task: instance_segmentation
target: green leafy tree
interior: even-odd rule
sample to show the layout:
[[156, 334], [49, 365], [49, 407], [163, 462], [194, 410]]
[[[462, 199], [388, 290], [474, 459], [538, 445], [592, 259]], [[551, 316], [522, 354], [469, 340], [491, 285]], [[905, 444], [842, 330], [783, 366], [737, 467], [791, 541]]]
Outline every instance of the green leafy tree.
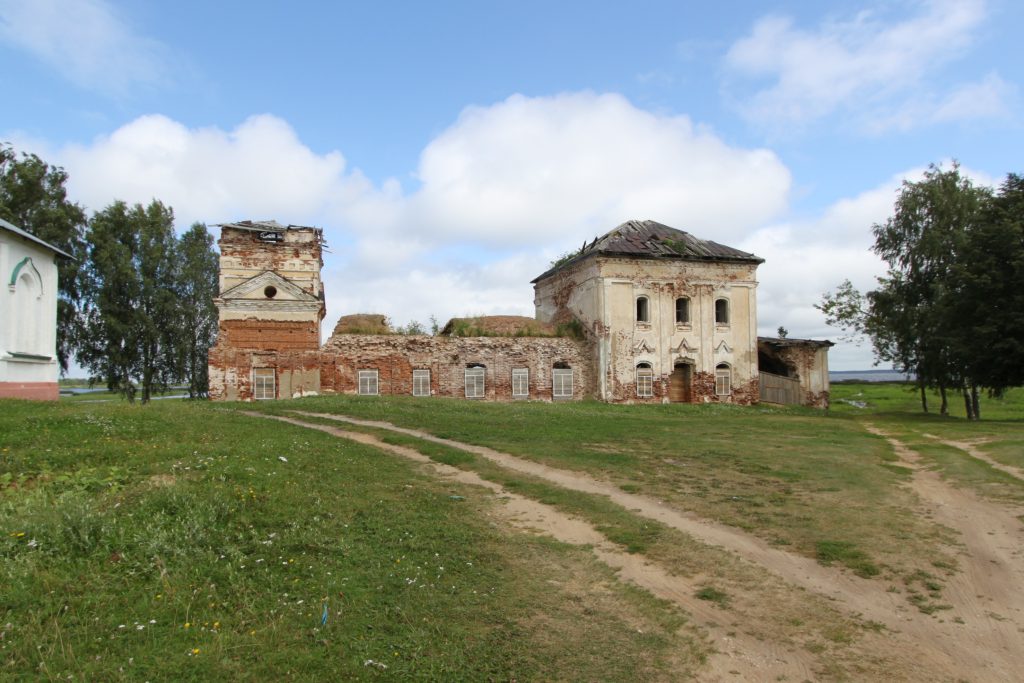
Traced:
[[192, 398], [205, 397], [208, 393], [208, 351], [215, 341], [218, 323], [218, 314], [213, 301], [218, 293], [218, 258], [213, 246], [214, 240], [203, 223], [195, 223], [180, 239], [178, 245], [177, 296], [180, 307], [180, 328], [177, 347], [178, 363], [182, 379], [188, 382], [189, 394]]
[[81, 329], [79, 310], [83, 298], [82, 275], [86, 252], [84, 238], [86, 215], [81, 206], [68, 200], [66, 190], [67, 174], [62, 168], [51, 166], [35, 155], [23, 154], [19, 157], [11, 147], [0, 144], [0, 217], [73, 256], [73, 259], [58, 258], [57, 355], [62, 374], [66, 374], [70, 358], [74, 355]]
[[139, 205], [130, 208], [119, 200], [93, 216], [88, 229], [87, 298], [83, 338], [79, 358], [95, 377], [102, 378], [110, 390], [120, 392], [131, 401], [140, 389], [142, 402], [148, 402], [154, 393], [164, 388], [179, 375], [176, 348], [181, 337], [180, 308], [177, 295], [176, 242], [173, 230], [173, 211], [155, 199], [147, 208]]
[[889, 264], [887, 296], [898, 298], [890, 301], [901, 317], [892, 323], [901, 334], [892, 336], [891, 343], [896, 345], [895, 353], [904, 369], [914, 370], [923, 391], [925, 386], [938, 388], [942, 398], [941, 413], [947, 412], [946, 389], [952, 387], [967, 391], [970, 381], [963, 358], [957, 355], [949, 321], [953, 293], [963, 284], [954, 277], [955, 266], [962, 257], [969, 231], [973, 228], [988, 197], [987, 190], [975, 187], [961, 172], [955, 161], [947, 171], [932, 164], [919, 182], [904, 181], [891, 218], [872, 227], [875, 238], [874, 251]]
[[131, 212], [131, 218], [138, 230], [138, 251], [136, 255], [140, 296], [137, 314], [140, 331], [140, 386], [144, 403], [149, 401], [154, 392], [166, 390], [169, 384], [181, 375], [175, 346], [187, 344], [181, 329], [182, 310], [177, 293], [178, 282], [177, 263], [177, 243], [173, 226], [173, 210], [155, 199], [147, 207], [135, 206]]
[[142, 295], [140, 278], [136, 266], [136, 258], [139, 251], [138, 232], [129, 208], [124, 202], [118, 201], [95, 214], [90, 221], [87, 234], [88, 252], [84, 281], [86, 304], [83, 311], [84, 327], [78, 358], [94, 378], [102, 379], [109, 390], [119, 392], [130, 400], [134, 400], [138, 372], [141, 366], [140, 345], [142, 333], [138, 313]]
[[979, 417], [977, 387], [983, 387], [996, 396], [1011, 387], [1024, 385], [1024, 243], [1024, 176], [1010, 174], [982, 211], [977, 221], [972, 225], [962, 249], [961, 257], [953, 270], [956, 287], [950, 298], [949, 321], [956, 323], [952, 335], [956, 355], [963, 360], [972, 389], [968, 413]]
[[825, 312], [828, 322], [870, 338], [876, 358], [916, 375], [921, 394], [922, 408], [928, 410], [926, 389], [931, 386], [939, 390], [942, 400], [940, 410], [944, 415], [948, 409], [947, 389], [952, 388], [968, 393], [976, 391], [976, 380], [971, 373], [971, 363], [957, 337], [964, 325], [954, 314], [967, 281], [960, 268], [967, 254], [969, 239], [989, 198], [988, 190], [976, 187], [960, 174], [959, 165], [954, 163], [948, 171], [932, 164], [919, 182], [903, 182], [893, 216], [872, 228], [875, 238], [873, 250], [888, 263], [887, 275], [878, 281], [879, 288], [862, 295], [847, 280], [836, 292], [826, 294], [818, 308]]

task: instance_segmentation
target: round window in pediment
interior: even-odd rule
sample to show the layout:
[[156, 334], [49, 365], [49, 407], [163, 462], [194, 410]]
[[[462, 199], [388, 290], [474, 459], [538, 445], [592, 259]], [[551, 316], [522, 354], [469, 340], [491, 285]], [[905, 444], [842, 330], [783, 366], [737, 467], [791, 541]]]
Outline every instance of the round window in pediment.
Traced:
[[277, 293], [277, 289], [273, 286], [267, 286], [264, 290], [264, 295], [268, 298], [274, 298]]

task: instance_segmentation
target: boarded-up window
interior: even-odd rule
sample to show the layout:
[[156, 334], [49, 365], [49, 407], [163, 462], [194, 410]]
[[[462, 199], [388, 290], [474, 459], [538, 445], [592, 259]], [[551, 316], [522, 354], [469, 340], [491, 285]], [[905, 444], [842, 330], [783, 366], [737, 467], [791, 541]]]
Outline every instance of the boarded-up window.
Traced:
[[727, 365], [723, 363], [716, 366], [715, 381], [715, 394], [722, 396], [731, 394], [731, 368]]
[[514, 368], [512, 371], [512, 396], [515, 398], [525, 398], [529, 396], [529, 370], [526, 368]]
[[485, 398], [485, 368], [482, 366], [476, 366], [465, 369], [465, 396], [468, 398]]
[[275, 376], [275, 368], [253, 368], [253, 398], [257, 400], [276, 399]]
[[361, 395], [378, 395], [379, 391], [378, 370], [358, 370], [358, 393]]
[[689, 305], [689, 299], [684, 297], [676, 298], [675, 307], [675, 322], [678, 324], [685, 324], [690, 322]]
[[414, 396], [430, 396], [430, 371], [425, 369], [418, 370], [413, 370], [413, 388], [412, 392]]
[[564, 368], [554, 368], [552, 371], [552, 397], [555, 399], [571, 399], [573, 396], [573, 373], [572, 369]]
[[636, 373], [636, 388], [637, 396], [644, 398], [653, 396], [653, 371], [649, 363], [642, 363], [637, 366]]

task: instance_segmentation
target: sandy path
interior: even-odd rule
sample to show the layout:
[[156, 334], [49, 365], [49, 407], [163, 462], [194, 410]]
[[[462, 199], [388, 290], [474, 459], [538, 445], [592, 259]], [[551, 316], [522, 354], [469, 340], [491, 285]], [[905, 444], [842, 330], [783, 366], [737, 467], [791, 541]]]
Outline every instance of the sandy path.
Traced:
[[512, 525], [525, 530], [544, 533], [568, 544], [588, 546], [601, 561], [618, 571], [619, 576], [645, 589], [655, 596], [674, 603], [688, 613], [692, 622], [707, 631], [716, 650], [701, 673], [701, 680], [710, 681], [814, 680], [813, 656], [802, 650], [784, 647], [739, 633], [725, 634], [721, 624], [722, 612], [710, 603], [693, 597], [699, 586], [693, 580], [671, 575], [639, 555], [625, 553], [587, 522], [567, 515], [552, 507], [514, 493], [471, 472], [434, 461], [413, 449], [386, 443], [371, 435], [285, 417], [246, 412], [250, 416], [275, 419], [374, 447], [423, 464], [445, 479], [485, 488], [500, 497], [503, 505], [496, 507]]
[[1024, 472], [1021, 468], [1001, 463], [995, 460], [977, 448], [978, 443], [982, 443], [985, 441], [975, 442], [949, 440], [927, 433], [922, 433], [922, 436], [929, 438], [951, 447], [956, 448], [965, 452], [970, 456], [986, 463], [994, 468], [1020, 480], [1024, 480]]
[[[883, 624], [892, 631], [883, 639], [896, 647], [895, 652], [879, 654], [914, 660], [921, 680], [1024, 680], [1024, 592], [1023, 525], [1013, 512], [946, 485], [938, 476], [917, 466], [918, 455], [868, 424], [869, 431], [889, 439], [900, 458], [915, 470], [912, 487], [925, 503], [925, 512], [963, 535], [967, 553], [962, 559], [963, 571], [949, 581], [943, 599], [955, 608], [934, 617], [923, 614], [880, 582], [863, 579], [772, 546], [744, 532], [670, 507], [659, 501], [625, 491], [582, 473], [562, 470], [480, 446], [465, 444], [385, 423], [326, 414], [300, 413], [306, 415], [394, 431], [480, 455], [505, 468], [538, 477], [565, 488], [605, 496], [638, 515], [659, 521], [707, 543], [720, 546], [798, 586], [831, 599], [849, 613]], [[708, 607], [702, 602], [694, 608], [695, 615]], [[779, 655], [771, 651], [760, 662]], [[686, 595], [693, 594], [693, 587], [686, 588]]]
[[989, 659], [983, 680], [1024, 680], [1024, 543], [1020, 510], [981, 499], [971, 491], [950, 486], [937, 473], [922, 466], [919, 454], [872, 424], [864, 424], [867, 430], [888, 440], [903, 463], [915, 470], [911, 486], [924, 502], [924, 507], [934, 520], [957, 531], [965, 548], [958, 557], [961, 571], [949, 579], [943, 592], [943, 600], [953, 605], [956, 614], [967, 622], [963, 628], [957, 629], [961, 639], [961, 647], [985, 653]]

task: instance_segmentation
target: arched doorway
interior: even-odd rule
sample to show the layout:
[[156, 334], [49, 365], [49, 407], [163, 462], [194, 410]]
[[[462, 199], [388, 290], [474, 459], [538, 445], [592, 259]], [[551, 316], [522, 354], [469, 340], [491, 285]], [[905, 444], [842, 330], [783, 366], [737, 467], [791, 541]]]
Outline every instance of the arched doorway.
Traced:
[[677, 362], [669, 379], [669, 398], [671, 402], [691, 402], [692, 398], [692, 389], [693, 365], [685, 362]]

